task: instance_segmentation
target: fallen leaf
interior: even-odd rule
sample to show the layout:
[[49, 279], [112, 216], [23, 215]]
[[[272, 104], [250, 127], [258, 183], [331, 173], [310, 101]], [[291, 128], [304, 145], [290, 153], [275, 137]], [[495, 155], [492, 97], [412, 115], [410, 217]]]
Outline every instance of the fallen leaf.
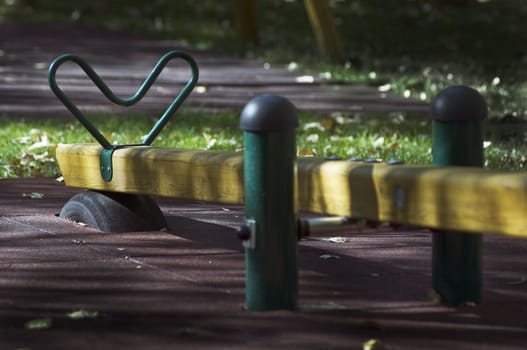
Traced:
[[199, 85], [201, 86], [196, 86], [194, 90], [196, 93], [200, 94], [204, 94], [206, 93], [208, 89], [207, 86]]
[[48, 135], [43, 135], [40, 140], [36, 142], [27, 148], [30, 152], [31, 151], [38, 149], [50, 147], [51, 145], [47, 136]]
[[389, 349], [388, 347], [379, 340], [375, 339], [371, 339], [363, 343], [363, 350], [385, 350]]
[[36, 199], [40, 199], [44, 198], [44, 194], [42, 193], [36, 192], [33, 192], [29, 193], [22, 193], [22, 197], [27, 198]]
[[391, 90], [392, 87], [391, 84], [383, 84], [385, 85], [378, 86], [378, 91], [381, 92], [386, 92], [390, 90]]
[[374, 148], [378, 148], [383, 146], [385, 140], [383, 136], [381, 136], [379, 137], [373, 141], [372, 140], [372, 145]]
[[34, 319], [26, 322], [25, 324], [25, 328], [31, 330], [41, 330], [50, 328], [52, 324], [52, 320], [49, 318], [40, 318], [38, 319]]
[[27, 144], [33, 141], [31, 136], [22, 136], [17, 138], [14, 141], [20, 144]]
[[321, 126], [326, 129], [330, 129], [334, 127], [336, 123], [336, 121], [334, 118], [330, 117], [325, 117], [321, 122]]
[[205, 148], [207, 149], [207, 150], [212, 148], [217, 144], [218, 140], [214, 138], [213, 138], [209, 140]]
[[344, 305], [333, 302], [329, 302], [325, 304], [315, 305], [310, 305], [306, 307], [302, 308], [302, 311], [310, 311], [314, 312], [319, 311], [342, 310], [344, 310], [348, 308]]
[[298, 148], [297, 155], [300, 157], [314, 157], [316, 156], [316, 152], [312, 149], [310, 148], [300, 147], [302, 148]]
[[319, 135], [317, 134], [311, 134], [306, 137], [306, 140], [310, 142], [317, 143], [319, 140]]
[[325, 260], [332, 259], [340, 259], [340, 257], [335, 255], [327, 254], [323, 254], [319, 256], [321, 257], [320, 258]]
[[77, 320], [82, 319], [92, 319], [98, 317], [99, 314], [98, 311], [93, 311], [81, 309], [79, 310], [73, 311], [67, 314], [67, 317], [71, 319]]
[[331, 237], [325, 240], [335, 243], [344, 243], [348, 241], [348, 239], [344, 237], [338, 236], [336, 237]]
[[37, 70], [43, 70], [47, 68], [48, 66], [49, 65], [45, 62], [37, 62], [33, 64], [33, 68]]
[[309, 84], [314, 83], [315, 80], [313, 76], [309, 75], [303, 75], [305, 76], [300, 76], [296, 77], [296, 82], [298, 83]]
[[320, 131], [324, 131], [324, 129], [321, 124], [320, 122], [311, 122], [309, 123], [305, 123], [303, 127], [304, 130], [315, 129], [319, 130]]

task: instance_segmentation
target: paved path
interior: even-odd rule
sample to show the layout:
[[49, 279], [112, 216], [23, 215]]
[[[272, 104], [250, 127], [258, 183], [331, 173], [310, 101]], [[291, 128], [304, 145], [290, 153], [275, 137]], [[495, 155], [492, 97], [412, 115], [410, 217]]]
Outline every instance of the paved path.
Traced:
[[[89, 62], [119, 96], [126, 97], [133, 95], [156, 61], [167, 51], [181, 47], [181, 42], [153, 40], [134, 35], [78, 25], [63, 24], [12, 24], [0, 23], [0, 116], [32, 117], [36, 116], [55, 117], [69, 114], [49, 90], [46, 77], [49, 64], [56, 56], [68, 52], [78, 54]], [[271, 67], [267, 69], [260, 62], [235, 58], [209, 52], [188, 50], [196, 59], [201, 69], [199, 87], [189, 100], [189, 106], [201, 109], [240, 109], [254, 96], [265, 93], [278, 94], [290, 98], [299, 109], [336, 112], [369, 112], [382, 114], [404, 112], [427, 115], [429, 107], [426, 103], [405, 98], [388, 93], [381, 93], [374, 87], [340, 83], [316, 76], [306, 76], [298, 72], [291, 72], [284, 68]], [[65, 91], [73, 96], [77, 104], [85, 111], [100, 112], [112, 111], [118, 113], [123, 111], [108, 104], [79, 69], [72, 65], [64, 65], [57, 74], [58, 80]], [[167, 105], [187, 78], [188, 70], [183, 64], [173, 63], [159, 79], [153, 90], [135, 110], [155, 112]]]
[[[425, 231], [393, 232], [352, 231], [344, 235], [349, 242], [338, 244], [317, 237], [302, 241], [299, 248], [300, 281], [299, 312], [250, 313], [244, 310], [244, 254], [233, 230], [243, 219], [242, 208], [163, 199], [157, 199], [169, 222], [169, 231], [163, 232], [104, 234], [54, 217], [65, 201], [77, 191], [49, 179], [0, 180], [0, 349], [7, 349], [276, 349], [362, 349], [361, 343], [369, 339], [379, 339], [396, 350], [475, 349], [524, 350], [527, 337], [527, 287], [525, 267], [527, 262], [527, 241], [487, 235], [484, 253], [484, 303], [476, 307], [451, 307], [434, 304], [427, 295], [430, 282], [430, 235]], [[50, 328], [43, 330], [28, 330], [25, 323], [36, 319], [51, 319]], [[79, 310], [98, 311], [96, 318], [73, 320], [67, 314]], [[22, 195], [33, 192], [42, 193], [43, 199], [31, 199]], [[340, 258], [326, 260], [319, 257], [329, 254]]]

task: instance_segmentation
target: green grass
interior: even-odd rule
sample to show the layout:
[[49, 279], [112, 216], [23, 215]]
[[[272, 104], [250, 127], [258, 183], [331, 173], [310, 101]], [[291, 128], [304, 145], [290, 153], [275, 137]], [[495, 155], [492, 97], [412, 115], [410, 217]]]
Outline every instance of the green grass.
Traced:
[[[0, 2], [0, 21], [76, 21], [138, 32], [151, 36], [182, 40], [192, 46], [251, 58], [285, 67], [294, 62], [302, 73], [325, 74], [339, 80], [376, 86], [381, 90], [429, 101], [444, 87], [460, 84], [472, 86], [482, 93], [489, 105], [490, 117], [496, 119], [509, 114], [519, 119], [527, 118], [527, 33], [526, 27], [527, 0], [465, 1], [427, 0], [336, 0], [331, 2], [346, 56], [346, 62], [338, 65], [326, 63], [317, 52], [302, 0], [257, 0], [261, 41], [259, 47], [243, 44], [237, 33], [231, 1], [156, 0], [147, 2], [137, 0], [95, 1], [76, 1], [12, 0]], [[426, 164], [430, 162], [430, 140], [431, 126], [428, 120], [405, 115], [388, 117], [347, 115], [337, 116], [303, 114], [298, 139], [299, 155], [329, 156], [390, 159], [399, 157], [409, 163]], [[60, 142], [74, 143], [91, 141], [91, 137], [74, 122], [26, 122], [0, 121], [0, 136], [9, 142], [0, 145], [1, 176], [56, 175], [58, 171], [53, 160], [53, 148]], [[166, 129], [155, 143], [160, 146], [193, 148], [238, 149], [242, 147], [236, 118], [233, 113], [211, 115], [184, 113]], [[527, 167], [525, 132], [506, 132], [501, 134], [487, 133], [485, 150], [488, 168], [523, 170]], [[120, 143], [136, 142], [154, 121], [140, 116], [131, 116], [122, 126], [120, 118], [96, 118], [108, 137]], [[41, 149], [33, 146], [41, 141]]]
[[[385, 161], [392, 159], [404, 160], [407, 164], [431, 164], [431, 121], [416, 117], [411, 118], [400, 115], [391, 117], [382, 116], [354, 117], [342, 115], [332, 115], [321, 118], [318, 114], [302, 113], [297, 135], [298, 156], [307, 156], [373, 159]], [[61, 143], [94, 143], [93, 139], [89, 133], [83, 130], [77, 121], [44, 120], [27, 122], [21, 121], [1, 120], [0, 125], [0, 138], [7, 141], [0, 145], [0, 178], [34, 176], [60, 176], [54, 155], [57, 145]], [[211, 114], [181, 113], [175, 120], [171, 121], [155, 141], [153, 146], [199, 149], [222, 150], [243, 150], [242, 133], [238, 126], [238, 114], [231, 112]], [[125, 121], [121, 116], [91, 116], [91, 118], [109, 140], [120, 144], [137, 143], [156, 121], [152, 118], [140, 115], [127, 116]], [[524, 169], [527, 164], [524, 154], [525, 146], [506, 144], [496, 140], [486, 142], [487, 165], [492, 168]]]

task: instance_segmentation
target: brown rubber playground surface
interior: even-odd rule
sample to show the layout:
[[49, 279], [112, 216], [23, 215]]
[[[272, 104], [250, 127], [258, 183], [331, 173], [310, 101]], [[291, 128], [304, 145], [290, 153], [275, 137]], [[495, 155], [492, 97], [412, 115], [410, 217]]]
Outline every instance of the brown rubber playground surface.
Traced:
[[[427, 230], [394, 231], [359, 227], [347, 232], [302, 240], [299, 244], [299, 282], [298, 311], [249, 312], [244, 309], [245, 289], [244, 252], [234, 230], [244, 219], [243, 208], [170, 199], [156, 199], [168, 220], [168, 231], [107, 234], [60, 219], [56, 215], [67, 200], [81, 189], [68, 188], [52, 178], [0, 179], [0, 349], [363, 349], [363, 342], [373, 339], [383, 342], [388, 349], [491, 349], [518, 350], [527, 348], [527, 240], [491, 235], [485, 235], [483, 254], [483, 303], [479, 305], [449, 306], [436, 303], [431, 295], [431, 237]], [[0, 24], [0, 77], [0, 114], [11, 118], [20, 115], [38, 118], [67, 115], [47, 89], [44, 64], [65, 48], [74, 49], [100, 65], [107, 77], [126, 93], [151, 62], [176, 43], [149, 40], [93, 28], [48, 26], [22, 27]], [[282, 69], [265, 69], [258, 63], [196, 51], [196, 56], [202, 67], [203, 94], [191, 98], [190, 108], [240, 108], [251, 96], [263, 91], [285, 91], [300, 108], [327, 111], [378, 110], [386, 113], [427, 110], [425, 104], [392, 96], [381, 97], [373, 87], [347, 86], [316, 79], [306, 87], [296, 81], [295, 73]], [[98, 105], [99, 98], [72, 70], [67, 83], [87, 108], [111, 108]], [[122, 58], [107, 50], [110, 45], [122, 53], [127, 49], [130, 65], [137, 65], [138, 78], [121, 70]], [[160, 88], [144, 108], [149, 111], [167, 91]], [[235, 71], [238, 75], [227, 83], [222, 73]], [[344, 237], [345, 242], [336, 243], [327, 239], [336, 236]], [[355, 92], [346, 99], [339, 88]], [[169, 90], [170, 74], [162, 88]]]
[[[103, 233], [65, 221], [55, 216], [68, 198], [79, 190], [68, 188], [52, 179], [0, 180], [1, 206], [0, 221], [0, 349], [269, 349], [361, 349], [364, 341], [375, 338], [396, 349], [524, 349], [527, 336], [527, 241], [488, 235], [484, 245], [484, 289], [482, 305], [454, 307], [436, 304], [429, 295], [431, 238], [427, 231], [390, 232], [363, 228], [337, 235], [347, 239], [345, 243], [334, 243], [326, 239], [332, 236], [305, 239], [299, 243], [300, 283], [297, 311], [248, 312], [244, 308], [244, 253], [233, 228], [243, 222], [243, 208], [159, 198], [159, 204], [170, 222], [167, 232], [131, 232], [119, 234]], [[28, 321], [48, 319], [47, 329], [29, 329]], [[71, 313], [81, 310], [98, 314], [71, 320]], [[40, 200], [27, 197], [32, 193], [44, 194]]]

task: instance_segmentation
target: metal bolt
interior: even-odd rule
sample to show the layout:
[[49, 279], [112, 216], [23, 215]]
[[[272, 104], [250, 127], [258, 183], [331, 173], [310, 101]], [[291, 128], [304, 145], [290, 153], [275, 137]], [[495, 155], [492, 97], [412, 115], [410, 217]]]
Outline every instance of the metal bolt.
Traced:
[[396, 159], [391, 159], [386, 162], [387, 165], [401, 165], [405, 163], [404, 161]]
[[237, 229], [237, 234], [239, 239], [243, 241], [246, 241], [250, 239], [251, 237], [251, 232], [250, 228], [246, 225], [240, 225]]

